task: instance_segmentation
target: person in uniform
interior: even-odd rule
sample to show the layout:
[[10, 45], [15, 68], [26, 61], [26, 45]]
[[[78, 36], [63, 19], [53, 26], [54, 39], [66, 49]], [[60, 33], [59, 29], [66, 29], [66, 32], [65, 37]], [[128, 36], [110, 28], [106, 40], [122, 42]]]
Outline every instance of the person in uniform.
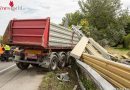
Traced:
[[4, 49], [1, 43], [0, 45], [0, 53], [1, 60], [2, 62], [3, 58]]
[[9, 45], [4, 45], [4, 51], [5, 49], [4, 55], [6, 56], [4, 56], [6, 61], [8, 61], [9, 57], [10, 47]]

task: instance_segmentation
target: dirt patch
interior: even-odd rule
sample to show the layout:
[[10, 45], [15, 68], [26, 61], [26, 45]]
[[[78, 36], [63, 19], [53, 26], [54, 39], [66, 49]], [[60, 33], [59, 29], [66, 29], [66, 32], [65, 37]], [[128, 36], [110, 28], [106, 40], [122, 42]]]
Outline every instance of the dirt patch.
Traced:
[[123, 48], [116, 48], [108, 47], [104, 49], [108, 50], [108, 52], [110, 52], [112, 54], [125, 55], [130, 51], [130, 50]]
[[[74, 86], [77, 85], [78, 85], [77, 79], [75, 73], [70, 69], [72, 68], [67, 68], [53, 72], [49, 72], [45, 75], [44, 75], [41, 85], [39, 86], [39, 90], [73, 90]], [[69, 73], [70, 81], [66, 82], [60, 81], [57, 79], [57, 75], [55, 74], [64, 73], [65, 72], [68, 72]]]
[[112, 59], [115, 61], [120, 61], [118, 62], [122, 61], [121, 62], [127, 59], [130, 59], [129, 54], [128, 56], [129, 49], [122, 48], [112, 47], [109, 47], [105, 48], [109, 53], [115, 57], [115, 58]]

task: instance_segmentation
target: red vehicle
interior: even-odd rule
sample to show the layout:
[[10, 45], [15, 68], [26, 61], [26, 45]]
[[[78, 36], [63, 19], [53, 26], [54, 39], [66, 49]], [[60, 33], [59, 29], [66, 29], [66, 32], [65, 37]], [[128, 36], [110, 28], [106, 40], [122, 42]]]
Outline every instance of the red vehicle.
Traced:
[[50, 23], [50, 18], [45, 18], [47, 19], [33, 19], [15, 20], [11, 20], [5, 32], [4, 37], [4, 43], [12, 46], [16, 46], [19, 51], [15, 55], [15, 57], [19, 56], [19, 58], [15, 58], [16, 63], [17, 67], [23, 70], [23, 69], [27, 69], [30, 64], [33, 66], [35, 66], [39, 65], [43, 67], [49, 68], [50, 70], [54, 70], [58, 67], [56, 66], [64, 67], [66, 63], [70, 62], [66, 59], [69, 57], [69, 53], [79, 40], [78, 36], [71, 30], [68, 29], [59, 25], [53, 24], [55, 23]]

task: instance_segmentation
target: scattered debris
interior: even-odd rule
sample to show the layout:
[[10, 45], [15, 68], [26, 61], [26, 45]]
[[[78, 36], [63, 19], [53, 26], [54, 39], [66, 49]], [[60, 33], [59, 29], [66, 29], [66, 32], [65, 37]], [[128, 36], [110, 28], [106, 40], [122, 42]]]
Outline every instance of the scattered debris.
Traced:
[[130, 59], [123, 59], [122, 58], [121, 63], [125, 64], [130, 65]]
[[[63, 69], [58, 69], [57, 71], [44, 73], [43, 79], [40, 86], [39, 85], [39, 90], [73, 90], [76, 84], [77, 85], [78, 85], [77, 89], [75, 90], [80, 90], [79, 87], [77, 79], [77, 78], [74, 71], [71, 69], [67, 67]], [[69, 80], [71, 80], [67, 82], [65, 81], [61, 81], [57, 79], [57, 74], [65, 73], [68, 72]]]
[[130, 52], [129, 52], [127, 54], [130, 58]]
[[57, 74], [57, 79], [61, 81], [71, 81], [69, 79], [68, 72], [65, 73]]
[[121, 56], [125, 59], [129, 59], [129, 56], [125, 54]]
[[75, 85], [73, 89], [73, 90], [77, 90], [78, 85]]
[[69, 66], [67, 67], [71, 69], [72, 68], [70, 64]]

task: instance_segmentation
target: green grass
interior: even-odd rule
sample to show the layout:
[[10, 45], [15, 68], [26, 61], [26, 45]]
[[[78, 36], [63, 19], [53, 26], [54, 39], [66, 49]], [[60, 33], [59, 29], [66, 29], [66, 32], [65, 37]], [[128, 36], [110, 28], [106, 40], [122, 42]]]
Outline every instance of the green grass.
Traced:
[[[74, 86], [78, 84], [77, 79], [76, 81], [76, 76], [71, 70], [67, 68], [68, 69], [60, 70], [59, 70], [55, 72], [48, 72], [43, 78], [41, 85], [39, 86], [39, 90], [73, 90]], [[67, 70], [69, 73], [70, 81], [68, 82], [63, 82], [58, 80], [56, 76], [57, 72], [58, 73], [66, 72]]]
[[121, 51], [129, 51], [130, 49], [124, 48], [119, 48], [115, 47], [113, 48]]
[[[47, 72], [44, 76], [42, 80], [40, 87], [39, 85], [39, 90], [73, 90], [74, 86], [77, 85], [78, 85], [78, 89], [76, 90], [80, 90], [79, 87], [77, 77], [75, 73], [75, 70], [77, 70], [77, 68], [74, 64], [73, 66], [70, 67], [72, 68], [59, 69], [58, 71], [52, 72]], [[86, 78], [84, 75], [84, 73], [80, 73], [79, 75], [82, 82], [86, 89], [87, 90], [97, 90], [97, 88], [94, 83], [90, 78]], [[56, 74], [63, 73], [65, 72], [68, 72], [69, 73], [70, 81], [68, 82], [63, 82], [58, 80], [56, 76]]]
[[82, 72], [80, 72], [79, 75], [81, 81], [86, 89], [87, 90], [98, 90], [95, 84], [89, 76], [86, 77], [85, 75], [87, 75]]
[[125, 48], [121, 48], [113, 47], [108, 47], [106, 48], [105, 48], [109, 53], [114, 54], [123, 55], [127, 55], [128, 52], [130, 52], [130, 50]]

